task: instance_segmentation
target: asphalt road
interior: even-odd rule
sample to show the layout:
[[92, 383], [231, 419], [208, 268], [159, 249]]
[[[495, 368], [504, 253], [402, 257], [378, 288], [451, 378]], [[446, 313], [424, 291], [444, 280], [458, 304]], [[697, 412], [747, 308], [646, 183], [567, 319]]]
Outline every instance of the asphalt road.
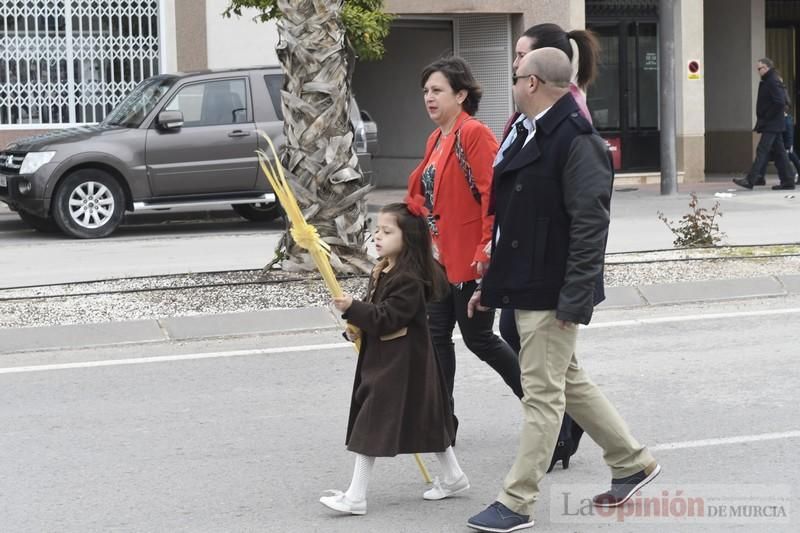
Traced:
[[[410, 456], [377, 461], [369, 491], [369, 513], [364, 517], [336, 516], [316, 501], [325, 489], [346, 489], [353, 462], [343, 443], [355, 355], [335, 332], [11, 355], [0, 358], [0, 530], [7, 533], [40, 532], [464, 532], [466, 519], [492, 501], [515, 453], [520, 414], [517, 401], [492, 371], [460, 346], [455, 405], [461, 421], [457, 455], [473, 486], [462, 496], [439, 502], [423, 502], [424, 486]], [[737, 490], [747, 504], [779, 504], [789, 516], [782, 523], [713, 517], [660, 523], [647, 519], [574, 516], [575, 506], [563, 510], [563, 491], [578, 499], [606, 489], [610, 477], [597, 447], [586, 437], [570, 467], [547, 476], [536, 511], [537, 530], [560, 532], [742, 531], [797, 532], [800, 509], [800, 464], [795, 460], [800, 439], [797, 330], [800, 297], [706, 305], [600, 312], [579, 337], [579, 358], [626, 418], [638, 439], [651, 446], [665, 471], [644, 495], [689, 494], [703, 498], [707, 506], [724, 505]], [[178, 354], [188, 355], [181, 361], [157, 359]], [[428, 464], [435, 475], [439, 467], [429, 457]], [[53, 368], [62, 363], [76, 363], [70, 368]]]

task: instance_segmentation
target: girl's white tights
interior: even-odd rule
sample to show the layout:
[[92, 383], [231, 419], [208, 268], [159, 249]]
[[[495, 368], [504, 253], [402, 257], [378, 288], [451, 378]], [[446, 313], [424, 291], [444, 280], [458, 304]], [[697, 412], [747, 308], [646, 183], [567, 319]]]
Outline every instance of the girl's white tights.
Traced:
[[353, 476], [350, 486], [344, 495], [351, 501], [360, 501], [365, 500], [371, 471], [375, 461], [375, 457], [356, 454]]
[[442, 467], [444, 478], [444, 483], [451, 484], [459, 480], [463, 474], [463, 472], [458, 462], [453, 449], [451, 445], [444, 452], [440, 452], [435, 454]]
[[[353, 475], [351, 483], [345, 494], [350, 501], [361, 501], [365, 499], [368, 487], [371, 471], [374, 465], [375, 457], [356, 454]], [[435, 454], [442, 467], [444, 478], [444, 482], [450, 484], [454, 483], [462, 477], [463, 472], [458, 462], [452, 446], [447, 448], [444, 452], [439, 452]]]

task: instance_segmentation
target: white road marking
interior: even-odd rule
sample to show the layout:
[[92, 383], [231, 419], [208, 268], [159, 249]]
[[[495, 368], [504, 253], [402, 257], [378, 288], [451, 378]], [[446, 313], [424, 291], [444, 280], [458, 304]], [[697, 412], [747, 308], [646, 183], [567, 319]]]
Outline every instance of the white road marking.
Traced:
[[[0, 368], [0, 375], [57, 370], [103, 367], [196, 360], [287, 353], [332, 350], [350, 347], [353, 343], [345, 342], [291, 346], [282, 346], [270, 348], [214, 352], [120, 359], [90, 361], [58, 364], [36, 365]], [[646, 318], [630, 320], [600, 322], [581, 327], [587, 329], [626, 327], [704, 320], [766, 316], [800, 313], [800, 308], [788, 308], [784, 309], [686, 315]], [[462, 335], [454, 334], [453, 339], [461, 339]]]
[[653, 446], [647, 448], [652, 451], [667, 451], [680, 449], [695, 448], [755, 442], [796, 438], [800, 438], [800, 431], [787, 431], [789, 432], [770, 433], [732, 437], [709, 439], [660, 444]]
[[239, 357], [246, 356], [329, 350], [344, 348], [353, 345], [347, 341], [334, 343], [268, 348], [214, 352], [183, 354], [177, 355], [91, 361], [57, 364], [22, 366], [16, 367], [0, 368], [0, 374], [9, 374], [71, 369], [90, 368], [144, 364], [207, 359]]
[[659, 324], [692, 321], [736, 318], [769, 316], [800, 313], [800, 308], [787, 308], [785, 309], [759, 310], [722, 313], [713, 313], [673, 316], [647, 318], [604, 322], [592, 323], [586, 326], [580, 326], [584, 329], [598, 329], [603, 328], [626, 327], [651, 324]]
[[[0, 368], [0, 374], [12, 374], [71, 369], [93, 368], [208, 359], [291, 353], [342, 349], [353, 346], [348, 342], [330, 343], [243, 350], [184, 354], [177, 355], [91, 361], [57, 364], [21, 366], [17, 367]], [[800, 308], [688, 315], [649, 318], [595, 323], [585, 327], [590, 329], [624, 327], [692, 321], [763, 316], [800, 313]], [[748, 435], [658, 444], [648, 448], [654, 452], [707, 447], [787, 439], [800, 438], [800, 429], [785, 432]], [[454, 339], [460, 339], [462, 335], [453, 335]]]

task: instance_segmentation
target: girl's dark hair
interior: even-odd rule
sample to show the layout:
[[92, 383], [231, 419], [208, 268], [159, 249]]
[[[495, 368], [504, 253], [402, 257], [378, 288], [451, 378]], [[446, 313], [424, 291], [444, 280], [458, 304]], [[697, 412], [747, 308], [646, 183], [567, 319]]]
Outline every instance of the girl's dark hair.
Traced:
[[453, 91], [457, 93], [462, 90], [467, 90], [467, 96], [462, 105], [465, 112], [472, 116], [477, 112], [482, 94], [482, 90], [478, 82], [474, 77], [468, 64], [462, 58], [455, 56], [451, 56], [437, 60], [424, 68], [421, 75], [421, 87], [424, 87], [429, 77], [436, 72], [440, 72], [447, 80]]
[[432, 243], [427, 221], [422, 217], [413, 215], [408, 209], [406, 203], [392, 203], [381, 208], [380, 213], [395, 215], [398, 227], [402, 232], [403, 248], [395, 263], [393, 270], [406, 273], [422, 281], [426, 288], [426, 298], [431, 301], [445, 296], [448, 282], [442, 268], [433, 257]]
[[525, 31], [523, 35], [533, 40], [532, 50], [547, 47], [553, 47], [564, 51], [571, 61], [573, 57], [573, 50], [569, 40], [574, 40], [577, 44], [579, 56], [577, 78], [578, 87], [584, 88], [591, 84], [597, 76], [600, 51], [600, 44], [594, 32], [587, 30], [575, 30], [567, 32], [557, 25], [552, 23], [545, 23], [533, 26]]

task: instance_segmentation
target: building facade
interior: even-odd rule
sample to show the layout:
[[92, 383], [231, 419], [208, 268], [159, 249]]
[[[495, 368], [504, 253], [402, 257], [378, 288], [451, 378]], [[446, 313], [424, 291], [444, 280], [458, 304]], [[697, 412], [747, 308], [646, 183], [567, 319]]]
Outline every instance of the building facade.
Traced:
[[[527, 26], [552, 21], [567, 29], [588, 27], [597, 33], [603, 47], [601, 74], [586, 96], [595, 125], [614, 148], [618, 174], [634, 181], [658, 181], [660, 132], [659, 79], [660, 60], [658, 0], [385, 0], [386, 10], [395, 14], [383, 61], [358, 64], [353, 87], [362, 108], [368, 111], [379, 126], [381, 151], [373, 165], [379, 186], [400, 186], [421, 156], [426, 137], [433, 128], [422, 106], [419, 73], [424, 65], [451, 52], [468, 59], [485, 91], [478, 116], [498, 134], [513, 109], [509, 76], [514, 42]], [[0, 0], [0, 146], [24, 135], [72, 125], [97, 122], [139, 81], [157, 73], [278, 63], [274, 50], [278, 37], [275, 23], [254, 23], [252, 12], [231, 20], [221, 17], [228, 0]], [[752, 159], [756, 136], [752, 133], [758, 79], [753, 62], [766, 55], [774, 58], [792, 96], [797, 96], [797, 52], [800, 0], [676, 0], [677, 130], [679, 181], [702, 181], [707, 174], [744, 172]]]

